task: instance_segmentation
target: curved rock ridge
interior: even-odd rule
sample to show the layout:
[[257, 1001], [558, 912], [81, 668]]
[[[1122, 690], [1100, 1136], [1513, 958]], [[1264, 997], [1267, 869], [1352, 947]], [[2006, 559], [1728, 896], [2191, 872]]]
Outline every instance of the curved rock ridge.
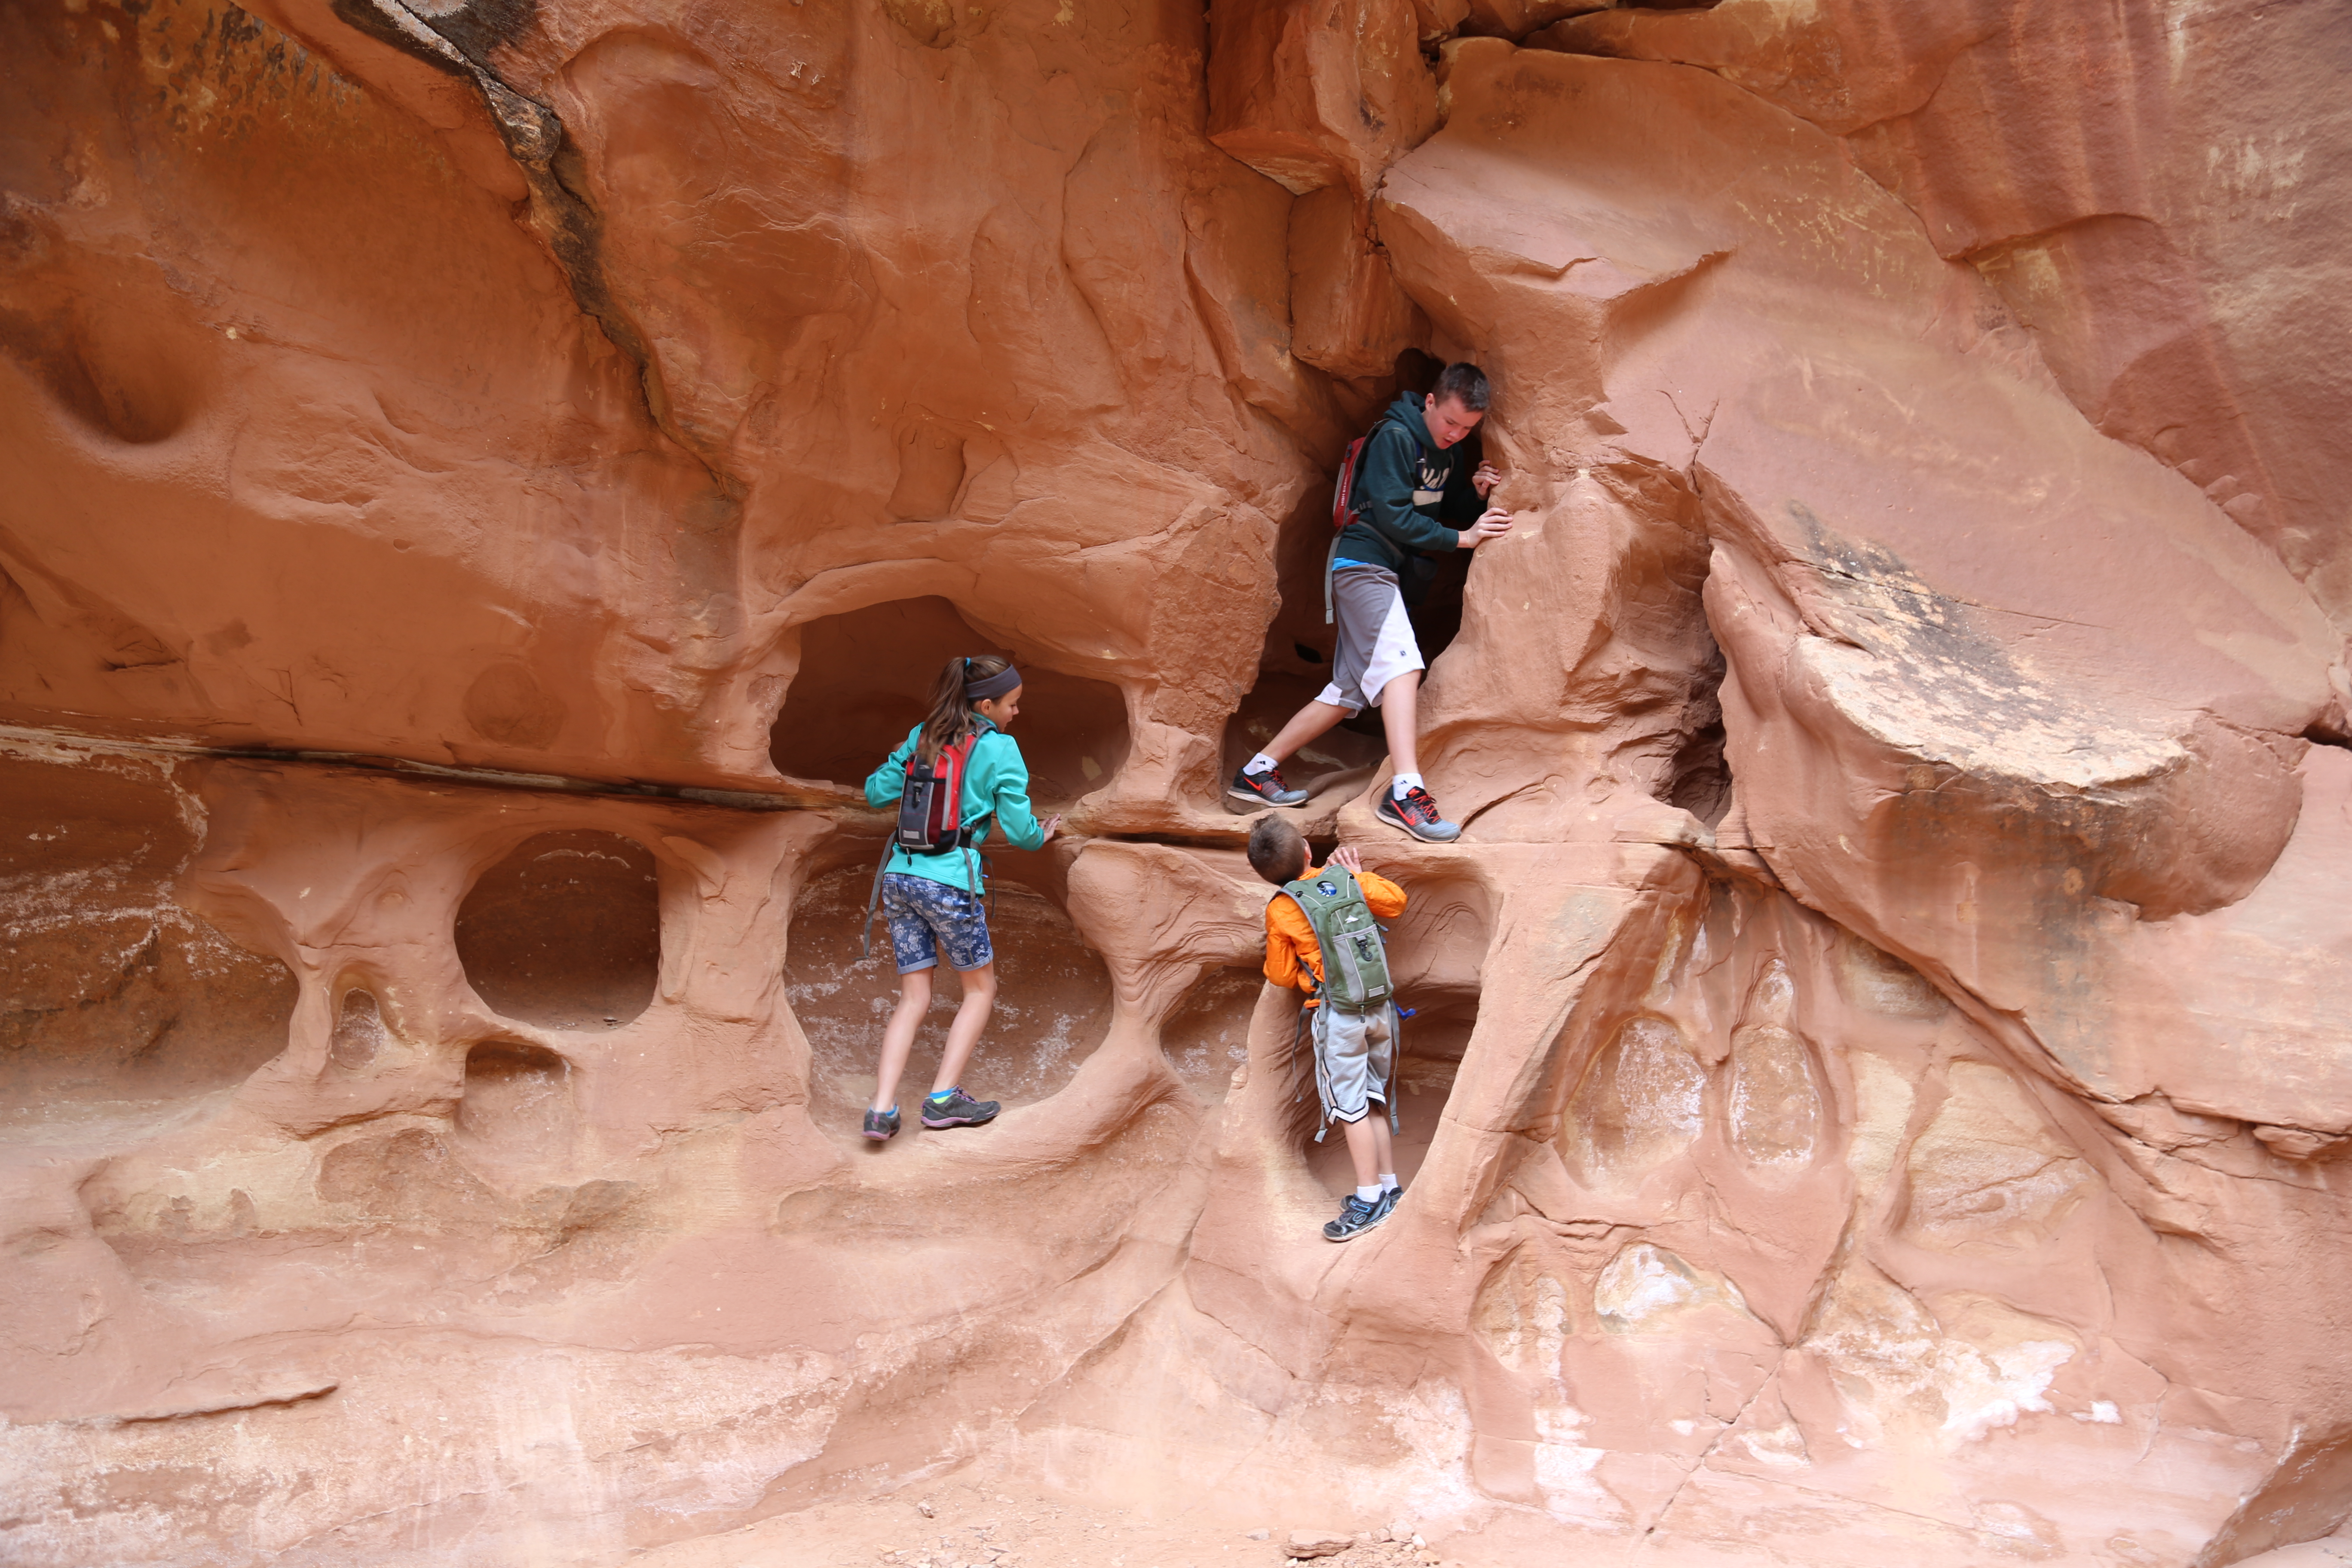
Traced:
[[[1134, 7], [796, 0], [790, 5], [79, 0], [0, 20], [0, 1559], [29, 1564], [734, 1564], [846, 1551], [824, 1509], [935, 1519], [935, 1486], [1133, 1510], [1240, 1563], [1307, 1547], [1342, 1562], [2220, 1565], [2334, 1560], [2352, 1524], [2352, 1369], [2341, 1352], [2352, 1121], [2352, 792], [2339, 391], [2345, 30], [2315, 6], [1739, 0], [1675, 9], [1493, 0]], [[1423, 771], [1463, 837], [1422, 844], [1374, 816], [1391, 769], [1373, 726], [1336, 729], [1289, 763], [1318, 854], [1345, 843], [1411, 893], [1387, 940], [1404, 1002], [1394, 1215], [1343, 1247], [1318, 1234], [1356, 1177], [1318, 1115], [1295, 996], [1262, 982], [1265, 902], [1223, 784], [1329, 675], [1321, 587], [1333, 470], [1381, 408], [1464, 357], [1496, 379], [1484, 441], [1513, 531], [1441, 566], [1423, 605]], [[986, 1129], [859, 1136], [896, 965], [861, 934], [886, 824], [860, 791], [949, 658], [990, 650], [1026, 672], [1018, 736], [1054, 842], [992, 856], [1000, 1003], [967, 1081], [1005, 1109]], [[1045, 1561], [938, 1529], [884, 1548], [899, 1563]], [[943, 1048], [939, 1012], [917, 1036], [910, 1083]]]

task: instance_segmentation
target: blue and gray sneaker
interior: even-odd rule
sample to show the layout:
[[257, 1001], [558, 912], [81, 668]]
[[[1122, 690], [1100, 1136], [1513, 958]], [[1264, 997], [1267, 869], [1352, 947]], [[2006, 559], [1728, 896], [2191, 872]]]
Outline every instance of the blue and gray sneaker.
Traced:
[[878, 1142], [887, 1142], [900, 1128], [900, 1114], [895, 1106], [887, 1111], [868, 1110], [864, 1118], [863, 1135], [867, 1139]]
[[1379, 820], [1403, 830], [1423, 841], [1444, 843], [1458, 839], [1461, 830], [1457, 825], [1442, 819], [1433, 796], [1423, 788], [1413, 785], [1400, 801], [1391, 790], [1384, 788], [1374, 814]]
[[941, 1095], [928, 1096], [924, 1100], [921, 1119], [924, 1128], [935, 1130], [982, 1125], [994, 1119], [1002, 1110], [999, 1102], [973, 1100], [958, 1086]]
[[1390, 1189], [1370, 1204], [1351, 1193], [1344, 1199], [1339, 1216], [1323, 1226], [1322, 1233], [1327, 1241], [1345, 1242], [1380, 1225], [1392, 1213], [1401, 1195], [1401, 1189]]
[[1227, 808], [1236, 812], [1254, 811], [1267, 806], [1297, 807], [1305, 804], [1310, 795], [1308, 791], [1286, 788], [1278, 766], [1254, 773], [1238, 770], [1226, 793]]

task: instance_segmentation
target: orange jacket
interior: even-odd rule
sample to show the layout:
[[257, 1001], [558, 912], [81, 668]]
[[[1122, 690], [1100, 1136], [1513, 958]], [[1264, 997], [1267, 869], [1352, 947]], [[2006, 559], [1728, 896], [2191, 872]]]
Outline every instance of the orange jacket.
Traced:
[[[1323, 962], [1318, 944], [1307, 916], [1295, 900], [1278, 892], [1266, 905], [1267, 952], [1263, 970], [1267, 980], [1279, 986], [1311, 991], [1307, 974], [1318, 986], [1323, 976]], [[1376, 919], [1391, 919], [1402, 912], [1408, 897], [1397, 884], [1367, 870], [1356, 876], [1367, 904]], [[1325, 868], [1308, 868], [1300, 879], [1319, 876]], [[1306, 1005], [1317, 1005], [1311, 995]]]

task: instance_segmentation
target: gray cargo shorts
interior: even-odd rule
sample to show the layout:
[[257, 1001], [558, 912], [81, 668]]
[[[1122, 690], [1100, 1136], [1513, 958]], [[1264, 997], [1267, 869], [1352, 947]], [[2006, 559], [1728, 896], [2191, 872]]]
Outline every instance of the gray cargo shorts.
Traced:
[[1326, 1004], [1309, 1009], [1318, 1091], [1326, 1121], [1357, 1122], [1367, 1115], [1372, 1101], [1386, 1106], [1397, 1035], [1397, 1020], [1392, 1005], [1364, 1014], [1345, 1014]]

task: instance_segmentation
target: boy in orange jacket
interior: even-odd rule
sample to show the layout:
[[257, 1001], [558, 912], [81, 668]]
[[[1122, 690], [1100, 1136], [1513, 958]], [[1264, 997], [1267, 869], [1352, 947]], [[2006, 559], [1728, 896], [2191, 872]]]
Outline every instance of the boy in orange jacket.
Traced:
[[[1318, 1005], [1324, 974], [1323, 954], [1307, 914], [1292, 898], [1279, 895], [1266, 907], [1267, 952], [1263, 972], [1273, 984], [1307, 991], [1323, 1120], [1341, 1121], [1356, 1176], [1356, 1190], [1343, 1201], [1340, 1215], [1322, 1228], [1327, 1241], [1347, 1241], [1382, 1222], [1391, 1214], [1400, 1195], [1386, 1104], [1397, 1037], [1397, 1018], [1392, 1004], [1359, 1016]], [[1306, 840], [1288, 820], [1268, 815], [1254, 825], [1246, 850], [1250, 865], [1262, 878], [1278, 887], [1339, 868], [1354, 878], [1374, 918], [1392, 919], [1405, 909], [1407, 896], [1396, 884], [1363, 869], [1356, 849], [1340, 847], [1325, 868], [1311, 868]], [[1381, 1105], [1383, 1115], [1370, 1114], [1374, 1103]]]

